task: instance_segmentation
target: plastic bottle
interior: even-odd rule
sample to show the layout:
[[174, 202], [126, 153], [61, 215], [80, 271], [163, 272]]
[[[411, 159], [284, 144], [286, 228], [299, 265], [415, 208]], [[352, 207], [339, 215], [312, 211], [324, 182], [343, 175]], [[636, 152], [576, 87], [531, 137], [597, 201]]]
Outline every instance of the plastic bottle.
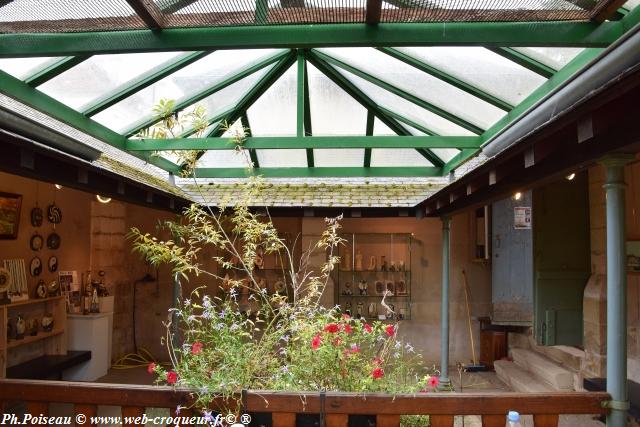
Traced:
[[518, 412], [516, 411], [509, 411], [507, 416], [507, 420], [506, 427], [522, 427], [522, 424], [520, 420], [520, 416]]

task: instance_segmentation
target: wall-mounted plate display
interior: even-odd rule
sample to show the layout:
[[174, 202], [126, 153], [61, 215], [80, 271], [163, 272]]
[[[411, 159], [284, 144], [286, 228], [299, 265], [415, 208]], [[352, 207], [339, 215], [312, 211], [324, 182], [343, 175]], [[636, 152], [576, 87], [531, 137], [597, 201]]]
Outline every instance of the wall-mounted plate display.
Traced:
[[43, 237], [39, 234], [36, 233], [31, 237], [30, 242], [30, 248], [34, 251], [38, 251], [42, 249], [44, 242]]
[[50, 222], [54, 224], [59, 224], [62, 220], [62, 213], [60, 209], [54, 204], [49, 205], [47, 211], [47, 217], [49, 221]]
[[58, 260], [56, 256], [51, 256], [48, 261], [48, 270], [51, 272], [56, 272], [58, 269]]
[[59, 235], [57, 233], [53, 232], [47, 237], [47, 247], [48, 249], [55, 250], [59, 248], [61, 243], [61, 239]]
[[9, 288], [11, 284], [12, 280], [11, 274], [10, 273], [8, 269], [0, 267], [0, 293], [6, 292]]
[[31, 225], [34, 227], [39, 227], [42, 225], [43, 221], [43, 212], [41, 208], [39, 207], [33, 207], [30, 214], [31, 221]]
[[40, 275], [42, 271], [42, 263], [40, 258], [36, 256], [31, 260], [30, 265], [30, 273], [32, 277], [36, 277]]
[[45, 283], [44, 280], [39, 280], [36, 287], [36, 296], [39, 298], [43, 298], [47, 297], [47, 288]]

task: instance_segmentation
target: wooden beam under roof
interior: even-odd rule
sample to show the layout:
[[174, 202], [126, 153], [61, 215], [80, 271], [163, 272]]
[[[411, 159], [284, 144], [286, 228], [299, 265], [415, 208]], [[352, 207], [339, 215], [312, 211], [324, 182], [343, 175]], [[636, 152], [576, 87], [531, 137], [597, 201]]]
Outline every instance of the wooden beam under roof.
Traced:
[[382, 5], [382, 0], [367, 0], [366, 5], [366, 23], [370, 25], [376, 25], [380, 22]]
[[164, 16], [162, 12], [152, 0], [126, 0], [128, 4], [132, 7], [135, 12], [143, 21], [149, 29], [154, 30], [160, 29], [164, 27]]
[[593, 8], [591, 16], [591, 20], [598, 23], [602, 23], [612, 17], [618, 10], [621, 7], [625, 4], [627, 0], [602, 0], [597, 2], [595, 7]]

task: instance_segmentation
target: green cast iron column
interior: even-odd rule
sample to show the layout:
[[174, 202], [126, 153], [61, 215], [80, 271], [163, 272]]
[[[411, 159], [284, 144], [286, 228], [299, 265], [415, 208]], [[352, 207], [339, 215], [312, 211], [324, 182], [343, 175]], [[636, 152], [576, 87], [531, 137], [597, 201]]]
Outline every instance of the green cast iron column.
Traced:
[[441, 371], [439, 381], [442, 388], [450, 386], [450, 381], [448, 375], [449, 351], [449, 274], [450, 252], [450, 218], [443, 216], [442, 221], [443, 228], [442, 233], [442, 291], [441, 314]]
[[608, 427], [625, 427], [628, 407], [627, 374], [627, 307], [626, 298], [627, 290], [626, 267], [625, 230], [625, 195], [624, 166], [631, 158], [627, 156], [614, 156], [603, 159], [601, 163], [606, 167], [606, 180], [604, 186], [606, 194], [607, 276], [607, 358], [606, 362], [607, 392], [612, 396], [611, 411], [607, 418], [606, 423]]

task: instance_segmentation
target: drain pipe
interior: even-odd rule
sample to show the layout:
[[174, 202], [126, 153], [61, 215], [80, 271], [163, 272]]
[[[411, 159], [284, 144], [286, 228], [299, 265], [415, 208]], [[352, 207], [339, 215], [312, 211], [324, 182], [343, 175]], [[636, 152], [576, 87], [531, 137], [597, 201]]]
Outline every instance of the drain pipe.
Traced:
[[487, 142], [482, 148], [482, 153], [488, 157], [492, 157], [520, 141], [528, 135], [551, 120], [556, 116], [583, 99], [585, 95], [598, 90], [627, 70], [640, 64], [640, 24], [636, 26], [609, 47], [590, 65], [532, 107], [509, 127]]

